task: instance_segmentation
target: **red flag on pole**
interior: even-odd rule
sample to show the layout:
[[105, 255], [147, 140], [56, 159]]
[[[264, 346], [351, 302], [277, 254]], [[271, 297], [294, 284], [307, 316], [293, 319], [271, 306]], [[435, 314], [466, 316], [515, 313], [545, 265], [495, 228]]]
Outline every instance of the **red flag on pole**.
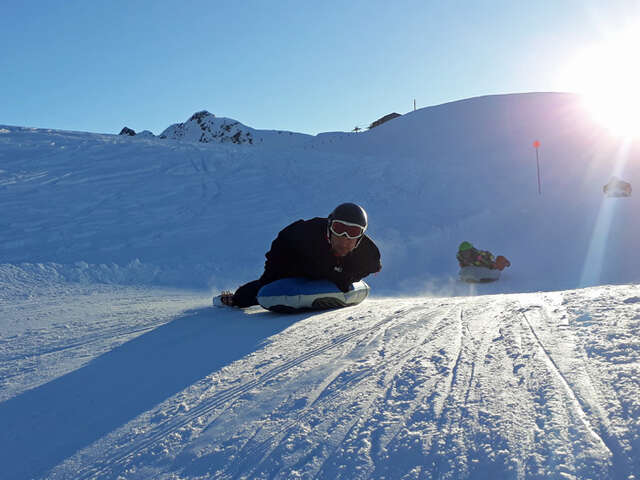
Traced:
[[540, 171], [540, 167], [538, 153], [538, 149], [540, 146], [540, 142], [536, 139], [533, 143], [533, 145], [536, 150], [536, 162], [537, 166], [538, 186], [538, 190], [540, 196], [541, 194], [541, 188]]

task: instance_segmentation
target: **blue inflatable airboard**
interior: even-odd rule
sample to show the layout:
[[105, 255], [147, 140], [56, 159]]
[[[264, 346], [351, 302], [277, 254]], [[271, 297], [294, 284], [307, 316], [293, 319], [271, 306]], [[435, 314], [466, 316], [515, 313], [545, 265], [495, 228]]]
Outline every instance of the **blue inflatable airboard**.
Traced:
[[327, 280], [312, 280], [304, 278], [285, 278], [265, 285], [259, 291], [257, 297], [259, 304], [264, 308], [278, 312], [293, 312], [308, 309], [324, 309], [337, 308], [359, 304], [367, 297], [370, 288], [363, 280], [352, 284], [349, 291], [343, 292], [333, 283]]

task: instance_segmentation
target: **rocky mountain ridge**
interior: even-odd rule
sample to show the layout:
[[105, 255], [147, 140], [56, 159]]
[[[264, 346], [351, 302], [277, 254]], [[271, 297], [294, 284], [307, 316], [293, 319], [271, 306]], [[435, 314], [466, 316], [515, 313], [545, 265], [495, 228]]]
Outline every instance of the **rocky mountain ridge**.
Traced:
[[[173, 124], [164, 130], [157, 138], [206, 143], [229, 143], [241, 145], [261, 145], [278, 146], [284, 143], [302, 143], [307, 141], [313, 136], [294, 132], [274, 130], [258, 130], [247, 126], [233, 119], [222, 117], [217, 117], [206, 110], [202, 110], [193, 114], [186, 122]], [[135, 136], [140, 135], [128, 127], [124, 127], [119, 135]]]

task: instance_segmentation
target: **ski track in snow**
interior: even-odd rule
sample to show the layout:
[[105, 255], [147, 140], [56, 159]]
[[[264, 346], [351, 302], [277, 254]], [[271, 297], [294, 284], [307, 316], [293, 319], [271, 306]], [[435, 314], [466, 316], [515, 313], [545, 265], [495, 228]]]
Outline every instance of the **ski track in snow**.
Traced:
[[[638, 387], [640, 317], [636, 309], [637, 287], [596, 287], [580, 291], [476, 297], [370, 300], [359, 306], [333, 312], [280, 316], [250, 308], [246, 313], [208, 308], [199, 312], [212, 327], [247, 322], [274, 322], [280, 324], [249, 353], [225, 365], [70, 456], [41, 478], [74, 479], [336, 478], [340, 479], [393, 478], [460, 479], [495, 478], [632, 479], [639, 466], [640, 437]], [[584, 311], [586, 297], [602, 298], [588, 304], [594, 308]]]
[[[142, 450], [151, 446], [188, 424], [194, 421], [199, 417], [209, 414], [231, 402], [253, 389], [263, 386], [270, 381], [298, 366], [330, 350], [338, 347], [357, 336], [373, 331], [391, 319], [387, 318], [370, 327], [364, 328], [351, 333], [335, 337], [331, 341], [271, 369], [256, 379], [236, 387], [232, 387], [215, 395], [205, 403], [193, 409], [189, 409], [189, 413], [175, 422], [164, 422], [145, 440], [136, 444], [133, 448], [126, 449], [123, 453], [107, 460], [105, 464], [110, 465], [118, 464], [134, 456]], [[104, 467], [96, 473], [104, 473]], [[90, 476], [95, 475], [92, 471]]]

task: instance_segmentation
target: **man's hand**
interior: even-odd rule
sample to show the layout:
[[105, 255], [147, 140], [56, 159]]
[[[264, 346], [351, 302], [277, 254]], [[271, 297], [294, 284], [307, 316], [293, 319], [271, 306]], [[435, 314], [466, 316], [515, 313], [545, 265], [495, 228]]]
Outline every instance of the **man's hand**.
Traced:
[[341, 291], [345, 293], [348, 292], [351, 286], [351, 282], [339, 281], [337, 282], [335, 282], [337, 286]]

